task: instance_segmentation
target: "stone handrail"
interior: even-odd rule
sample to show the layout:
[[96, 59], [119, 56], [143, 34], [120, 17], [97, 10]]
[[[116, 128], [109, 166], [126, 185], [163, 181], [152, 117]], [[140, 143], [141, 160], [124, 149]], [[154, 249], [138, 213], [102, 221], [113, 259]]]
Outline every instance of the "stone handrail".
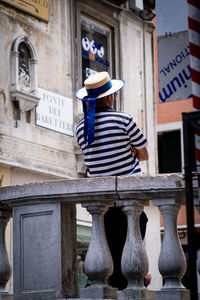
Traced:
[[[116, 299], [120, 300], [147, 299], [189, 299], [189, 293], [180, 282], [186, 270], [185, 257], [177, 234], [176, 225], [178, 212], [181, 206], [185, 204], [185, 193], [183, 177], [178, 175], [160, 175], [154, 176], [102, 177], [33, 183], [20, 186], [5, 187], [0, 189], [1, 220], [8, 218], [7, 212], [11, 210], [13, 215], [14, 261], [14, 299], [60, 299], [64, 297], [70, 298], [75, 297], [75, 262], [76, 258], [75, 231], [76, 224], [75, 217], [75, 204], [80, 203], [85, 207], [92, 216], [92, 234], [85, 262], [85, 271], [93, 285], [81, 290], [81, 299]], [[164, 219], [164, 236], [158, 264], [159, 270], [163, 277], [165, 282], [161, 291], [153, 292], [144, 288], [143, 280], [148, 271], [148, 258], [139, 231], [139, 216], [144, 207], [149, 205], [149, 200], [153, 200], [153, 204], [159, 207]], [[105, 236], [103, 216], [109, 207], [115, 204], [122, 208], [127, 217], [128, 224], [127, 237], [122, 256], [122, 270], [128, 281], [128, 287], [122, 291], [118, 291], [107, 284], [107, 280], [113, 270], [112, 258], [110, 254]], [[3, 287], [0, 292], [5, 292], [5, 285], [10, 275], [7, 255], [5, 248], [0, 248], [0, 259], [5, 263], [0, 265], [0, 282]], [[50, 245], [47, 249], [50, 263], [49, 271], [37, 282], [41, 264], [42, 271], [46, 266], [46, 256], [42, 243]], [[52, 278], [53, 289], [45, 276], [51, 278], [52, 270], [56, 267], [57, 276]], [[29, 275], [29, 270], [31, 270], [35, 285], [27, 279]], [[5, 244], [2, 232], [0, 244]], [[30, 252], [33, 247], [36, 254]], [[50, 228], [53, 223], [56, 229]], [[55, 248], [58, 254], [55, 259]], [[38, 268], [34, 267], [38, 262]], [[25, 256], [29, 254], [29, 259]], [[38, 254], [39, 258], [34, 258]], [[8, 270], [3, 272], [1, 269]]]
[[184, 182], [183, 177], [178, 175], [160, 175], [158, 176], [150, 176], [106, 177], [90, 178], [78, 179], [64, 180], [33, 183], [16, 186], [5, 187], [1, 188], [0, 199], [1, 204], [11, 205], [16, 205], [19, 203], [27, 203], [33, 200], [39, 203], [40, 199], [51, 201], [51, 199], [59, 198], [61, 202], [78, 203], [103, 200], [108, 201], [113, 200], [134, 199], [138, 200], [139, 199], [159, 199], [172, 197], [185, 199]]

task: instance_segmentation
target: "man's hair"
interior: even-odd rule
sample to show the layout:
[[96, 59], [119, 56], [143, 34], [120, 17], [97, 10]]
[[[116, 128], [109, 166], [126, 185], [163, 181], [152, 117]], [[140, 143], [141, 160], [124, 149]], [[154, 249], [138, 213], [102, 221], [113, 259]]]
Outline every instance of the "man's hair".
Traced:
[[96, 107], [108, 106], [111, 107], [113, 103], [112, 98], [111, 100], [110, 95], [107, 96], [106, 96], [103, 98], [97, 99], [96, 102]]

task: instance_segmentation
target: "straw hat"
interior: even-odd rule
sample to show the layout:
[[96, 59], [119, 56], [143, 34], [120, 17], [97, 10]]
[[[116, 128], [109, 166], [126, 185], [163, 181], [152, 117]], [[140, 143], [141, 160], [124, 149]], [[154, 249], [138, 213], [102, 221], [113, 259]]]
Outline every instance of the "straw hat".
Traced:
[[124, 85], [126, 83], [122, 80], [118, 79], [113, 79], [111, 80], [109, 75], [108, 72], [99, 72], [94, 74], [87, 78], [84, 82], [84, 87], [78, 89], [75, 93], [76, 98], [83, 100], [98, 99], [112, 94], [116, 92], [121, 89]]

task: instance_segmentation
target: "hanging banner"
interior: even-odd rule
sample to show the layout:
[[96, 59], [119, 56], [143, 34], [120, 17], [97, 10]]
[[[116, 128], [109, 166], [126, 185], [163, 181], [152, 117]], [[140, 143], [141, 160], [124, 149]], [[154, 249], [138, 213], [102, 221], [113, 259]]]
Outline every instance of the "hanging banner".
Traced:
[[[181, 100], [191, 98], [192, 93], [191, 84], [190, 50], [189, 46], [187, 18], [188, 14], [187, 1], [179, 0], [170, 0], [164, 1], [156, 0], [156, 27], [158, 51], [159, 98], [159, 102], [163, 103], [176, 100]], [[177, 13], [180, 11], [181, 9], [181, 13]]]
[[6, 3], [19, 9], [29, 14], [34, 16], [47, 22], [49, 21], [49, 4], [50, 0], [0, 0], [1, 1]]
[[186, 99], [191, 97], [191, 78], [190, 59], [189, 52], [188, 31], [185, 31], [172, 34], [168, 36], [162, 36], [157, 38], [158, 42], [158, 56], [159, 78], [159, 101], [164, 102], [181, 99]]

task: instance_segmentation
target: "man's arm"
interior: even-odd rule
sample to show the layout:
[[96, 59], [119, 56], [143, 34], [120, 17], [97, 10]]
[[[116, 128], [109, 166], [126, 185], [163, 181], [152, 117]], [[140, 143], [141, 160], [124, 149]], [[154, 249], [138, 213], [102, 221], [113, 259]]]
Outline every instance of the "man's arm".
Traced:
[[132, 146], [132, 151], [136, 156], [138, 160], [139, 161], [143, 161], [148, 160], [149, 157], [147, 148], [145, 147], [141, 149], [136, 149], [136, 148]]

